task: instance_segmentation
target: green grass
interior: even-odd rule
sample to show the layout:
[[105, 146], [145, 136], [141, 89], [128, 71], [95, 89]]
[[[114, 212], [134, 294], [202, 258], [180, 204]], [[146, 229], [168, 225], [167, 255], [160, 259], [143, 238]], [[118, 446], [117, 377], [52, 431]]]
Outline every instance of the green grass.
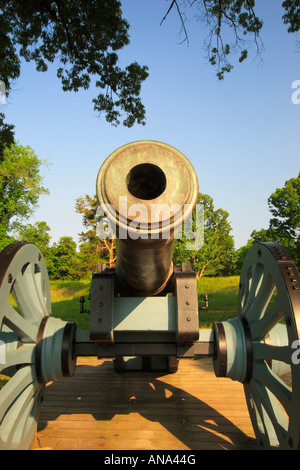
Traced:
[[[200, 311], [200, 327], [209, 329], [214, 321], [222, 321], [236, 316], [237, 312], [237, 305], [239, 276], [232, 277], [223, 277], [209, 278], [203, 277], [197, 281], [199, 300], [199, 307], [204, 306], [203, 296], [208, 293], [209, 299], [209, 311]], [[88, 299], [90, 286], [90, 280], [82, 281], [50, 281], [52, 304], [52, 315], [67, 321], [71, 321], [76, 322], [78, 329], [89, 329], [89, 314], [80, 314], [80, 304], [79, 300], [81, 296], [85, 296], [86, 302], [85, 308], [89, 308], [89, 303]]]
[[232, 276], [230, 277], [223, 277], [209, 278], [203, 277], [197, 280], [198, 295], [199, 301], [199, 307], [204, 306], [203, 296], [208, 293], [209, 303], [209, 310], [207, 311], [200, 310], [200, 327], [205, 328], [210, 328], [215, 321], [223, 321], [236, 316], [237, 314], [237, 308], [239, 284], [239, 276]]
[[89, 317], [88, 313], [80, 314], [80, 303], [79, 301], [81, 296], [85, 296], [86, 303], [85, 308], [89, 308], [89, 301], [88, 301], [90, 286], [90, 280], [84, 280], [80, 281], [51, 281], [50, 284], [52, 307], [52, 315], [57, 318], [60, 318], [65, 321], [75, 322], [78, 329], [89, 329]]
[[0, 391], [3, 388], [8, 381], [9, 379], [10, 378], [4, 375], [0, 374]]

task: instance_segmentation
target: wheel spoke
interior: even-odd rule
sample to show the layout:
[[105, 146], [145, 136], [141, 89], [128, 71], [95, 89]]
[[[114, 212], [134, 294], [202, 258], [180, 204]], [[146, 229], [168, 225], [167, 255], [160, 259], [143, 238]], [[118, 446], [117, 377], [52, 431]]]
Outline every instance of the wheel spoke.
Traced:
[[[10, 245], [0, 253], [0, 340], [3, 348], [1, 357], [0, 372], [11, 377], [0, 391], [0, 449], [26, 449], [30, 446], [36, 427], [44, 386], [37, 377], [36, 366], [36, 358], [38, 353], [41, 360], [41, 348], [37, 348], [37, 339], [44, 317], [51, 315], [50, 289], [48, 275], [45, 263], [40, 251], [35, 245], [21, 242], [17, 242]], [[43, 336], [39, 341], [39, 346], [43, 346]]]
[[25, 364], [29, 364], [33, 363], [35, 359], [34, 355], [35, 351], [35, 345], [31, 344], [33, 345], [24, 345], [17, 349], [12, 351], [8, 351], [5, 356], [5, 364], [0, 364], [0, 372], [10, 367], [17, 366]]
[[[12, 446], [16, 445], [26, 438], [25, 434], [29, 433], [31, 441], [32, 427], [36, 427], [36, 422], [32, 410], [35, 405], [36, 396], [41, 389], [41, 385], [35, 380], [34, 382], [29, 382], [27, 385], [25, 380], [23, 384], [24, 388], [20, 394], [16, 398], [3, 417], [1, 424], [1, 439]], [[30, 369], [29, 365], [26, 369]], [[30, 370], [28, 375], [31, 375]]]
[[39, 323], [44, 315], [48, 313], [45, 305], [39, 299], [36, 288], [36, 283], [34, 277], [33, 269], [31, 265], [28, 265], [24, 273], [20, 272], [15, 281], [13, 286], [12, 293], [14, 299], [19, 309], [24, 317], [30, 321], [35, 321]]
[[275, 374], [272, 371], [267, 365], [266, 363], [260, 362], [255, 362], [253, 369], [253, 378], [257, 381], [264, 385], [264, 387], [274, 395], [284, 408], [288, 416], [292, 415], [291, 414], [291, 406], [292, 392], [288, 386]]
[[281, 361], [289, 365], [291, 361], [291, 348], [288, 346], [277, 346], [264, 343], [260, 343], [254, 342], [253, 345], [253, 352], [254, 360], [268, 360], [268, 359]]
[[248, 251], [241, 270], [237, 317], [221, 323], [214, 324], [215, 349], [216, 353], [213, 359], [214, 368], [217, 376], [229, 377], [243, 383], [248, 407], [256, 436], [263, 447], [299, 448], [300, 431], [299, 408], [300, 370], [298, 363], [298, 351], [293, 352], [294, 347], [298, 347], [300, 336], [300, 276], [296, 265], [283, 247], [275, 243], [255, 243]]
[[6, 325], [12, 330], [21, 338], [22, 342], [35, 342], [36, 340], [38, 329], [38, 324], [33, 324], [28, 321], [21, 316], [12, 306], [8, 300], [7, 304], [5, 309], [3, 309], [5, 313], [4, 315], [3, 322]]
[[18, 370], [14, 375], [5, 385], [0, 391], [0, 421], [1, 423], [5, 415], [11, 406], [23, 391], [36, 380], [35, 373], [32, 367], [28, 366]]
[[263, 266], [259, 263], [255, 263], [253, 267], [252, 265], [252, 269], [251, 284], [248, 279], [249, 287], [248, 292], [245, 298], [245, 301], [243, 307], [243, 314], [245, 314], [252, 305], [255, 299], [257, 294], [257, 290], [258, 290], [261, 284], [263, 276]]
[[34, 302], [38, 309], [42, 314], [42, 316], [49, 315], [49, 308], [46, 304], [47, 300], [43, 291], [43, 284], [42, 286], [43, 281], [42, 274], [38, 265], [31, 262], [30, 266], [30, 270], [27, 275], [28, 277], [28, 283], [31, 290], [32, 295]]
[[280, 298], [277, 296], [274, 305], [261, 317], [257, 319], [252, 319], [250, 326], [251, 336], [254, 341], [258, 340], [263, 340], [273, 327], [277, 325], [284, 316], [281, 306]]
[[[247, 397], [249, 409], [254, 428], [258, 439], [263, 446], [276, 446], [281, 443], [286, 438], [288, 426], [288, 421], [274, 396], [270, 392], [262, 383], [252, 379], [250, 383], [245, 388], [245, 392]], [[250, 407], [248, 402], [252, 402]]]
[[269, 304], [273, 294], [275, 287], [274, 281], [269, 273], [264, 273], [260, 275], [259, 280], [256, 284], [256, 289], [252, 296], [252, 300], [251, 304], [247, 302], [247, 308], [244, 309], [244, 314], [248, 320], [249, 324], [255, 319], [261, 318], [264, 314]]

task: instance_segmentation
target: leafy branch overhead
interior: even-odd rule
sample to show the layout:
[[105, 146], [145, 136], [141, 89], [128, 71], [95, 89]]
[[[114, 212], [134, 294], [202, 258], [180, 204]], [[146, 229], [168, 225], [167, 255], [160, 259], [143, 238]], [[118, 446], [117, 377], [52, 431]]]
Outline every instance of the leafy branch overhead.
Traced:
[[[94, 86], [99, 92], [93, 101], [95, 111], [105, 114], [106, 120], [115, 126], [121, 123], [130, 128], [136, 123], [145, 124], [146, 111], [140, 97], [142, 84], [148, 76], [148, 67], [139, 65], [136, 61], [121, 68], [118, 53], [123, 47], [129, 44], [129, 24], [123, 17], [120, 0], [18, 0], [0, 0], [0, 79], [6, 85], [6, 95], [10, 92], [13, 82], [20, 76], [21, 60], [34, 61], [38, 71], [46, 71], [50, 63], [57, 64], [57, 73], [64, 91], [76, 91]], [[205, 43], [209, 62], [216, 68], [218, 79], [223, 79], [225, 74], [231, 71], [233, 67], [231, 57], [238, 52], [239, 62], [243, 62], [247, 58], [249, 49], [254, 43], [259, 56], [263, 45], [260, 38], [263, 22], [256, 14], [255, 0], [167, 0], [166, 12], [160, 23], [165, 23], [172, 10], [178, 15], [184, 36], [183, 42], [189, 40], [187, 22], [187, 15], [191, 12], [208, 33]], [[282, 2], [283, 12], [283, 21], [290, 33], [298, 32], [300, 27], [300, 0], [286, 0]], [[13, 127], [3, 123], [4, 114], [0, 114], [0, 155], [3, 144], [10, 144], [13, 137]]]
[[[263, 22], [256, 14], [256, 9], [255, 0], [166, 0], [169, 4], [167, 11], [162, 20], [164, 22], [173, 9], [179, 18], [184, 39], [181, 42], [189, 42], [188, 30], [186, 25], [188, 13], [194, 13], [195, 18], [204, 24], [208, 31], [208, 35], [205, 42], [208, 60], [217, 70], [217, 76], [220, 80], [224, 79], [224, 75], [233, 69], [233, 65], [229, 60], [235, 53], [239, 54], [239, 63], [243, 62], [248, 56], [249, 48], [253, 45], [255, 46], [257, 55], [261, 57], [261, 52], [263, 47], [260, 35], [263, 28]], [[286, 0], [282, 2], [283, 13], [283, 24], [289, 25], [287, 31], [291, 33], [299, 32], [300, 28], [300, 0]], [[270, 4], [270, 15], [272, 12]]]
[[12, 81], [20, 76], [20, 54], [27, 62], [34, 60], [38, 71], [47, 71], [48, 64], [59, 60], [58, 74], [64, 91], [76, 91], [89, 88], [93, 77], [95, 78], [95, 86], [102, 90], [93, 101], [95, 111], [104, 112], [108, 122], [118, 125], [123, 118], [123, 125], [130, 127], [136, 122], [140, 124], [145, 124], [145, 109], [140, 98], [141, 85], [148, 75], [148, 68], [135, 62], [122, 69], [118, 64], [117, 52], [129, 43], [129, 24], [122, 16], [121, 5], [118, 0], [69, 0], [45, 1], [29, 0], [16, 2], [11, 0], [0, 0], [0, 77], [6, 84], [9, 91]]
[[[239, 63], [243, 62], [248, 56], [248, 48], [251, 43], [256, 44], [257, 54], [260, 55], [262, 44], [260, 38], [260, 32], [263, 26], [262, 20], [257, 17], [254, 10], [255, 6], [255, 0], [183, 0], [180, 2], [176, 0], [169, 0], [170, 5], [167, 12], [162, 21], [164, 21], [170, 13], [172, 9], [176, 10], [180, 20], [184, 37], [183, 41], [189, 42], [189, 38], [186, 23], [186, 14], [188, 6], [195, 13], [195, 17], [203, 23], [205, 23], [208, 33], [205, 43], [208, 59], [212, 65], [217, 67], [217, 76], [220, 80], [224, 79], [224, 74], [230, 72], [234, 66], [229, 61], [229, 57], [234, 53], [239, 52]], [[227, 42], [231, 37], [231, 43]]]

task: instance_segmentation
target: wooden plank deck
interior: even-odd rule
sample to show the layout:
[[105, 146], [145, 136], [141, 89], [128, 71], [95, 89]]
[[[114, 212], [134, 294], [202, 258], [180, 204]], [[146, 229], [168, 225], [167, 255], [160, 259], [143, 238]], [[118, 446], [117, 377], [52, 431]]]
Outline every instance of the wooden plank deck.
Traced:
[[257, 449], [256, 443], [245, 399], [242, 385], [229, 379], [217, 378], [213, 371], [211, 359], [193, 360], [181, 360], [177, 374], [146, 372], [127, 372], [120, 375], [114, 371], [112, 361], [93, 358], [78, 358], [75, 377], [47, 385], [38, 428], [30, 449], [45, 448], [60, 450], [84, 449], [115, 450], [224, 450]]

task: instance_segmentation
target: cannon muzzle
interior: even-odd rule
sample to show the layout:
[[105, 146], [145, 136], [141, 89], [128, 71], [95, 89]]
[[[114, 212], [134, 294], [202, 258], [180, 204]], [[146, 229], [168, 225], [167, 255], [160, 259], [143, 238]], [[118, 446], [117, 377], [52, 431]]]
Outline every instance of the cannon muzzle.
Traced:
[[111, 154], [105, 161], [99, 171], [96, 185], [98, 201], [110, 223], [116, 238], [117, 258], [115, 273], [117, 279], [132, 296], [156, 295], [164, 290], [173, 273], [173, 265], [172, 261], [174, 245], [174, 238], [179, 232], [185, 220], [190, 217], [198, 199], [198, 182], [194, 168], [186, 157], [176, 149], [166, 144], [154, 141], [139, 141], [122, 146]]

